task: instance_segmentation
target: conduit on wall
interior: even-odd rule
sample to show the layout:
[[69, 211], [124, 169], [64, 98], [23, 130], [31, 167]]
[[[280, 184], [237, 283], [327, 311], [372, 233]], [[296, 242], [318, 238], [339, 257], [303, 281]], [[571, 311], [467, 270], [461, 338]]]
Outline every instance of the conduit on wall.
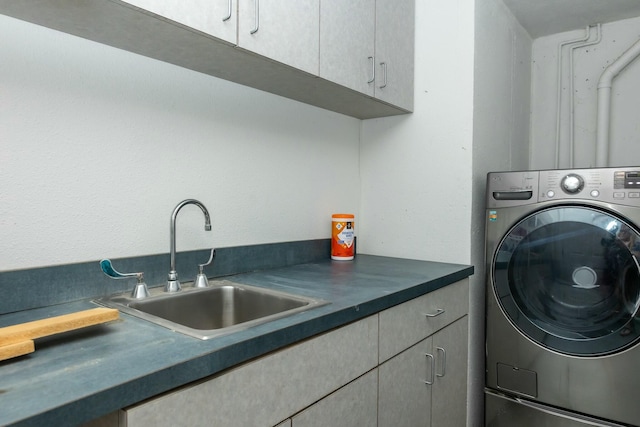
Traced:
[[561, 113], [562, 89], [562, 50], [564, 46], [577, 43], [583, 42], [589, 39], [590, 35], [590, 26], [585, 27], [585, 34], [583, 37], [561, 42], [558, 46], [558, 51], [557, 58], [558, 62], [557, 83], [557, 92], [556, 129], [555, 152], [555, 168], [559, 169], [560, 145]]
[[609, 166], [609, 136], [611, 109], [611, 90], [614, 79], [623, 69], [637, 58], [640, 54], [640, 40], [638, 40], [614, 62], [607, 67], [601, 76], [598, 83], [597, 94], [597, 121], [596, 144], [596, 167], [605, 167]]
[[[570, 70], [569, 74], [570, 78], [570, 109], [569, 132], [570, 130], [569, 145], [570, 152], [569, 159], [569, 167], [573, 169], [575, 161], [574, 156], [575, 149], [575, 109], [574, 100], [575, 96], [574, 85], [574, 60], [573, 62], [574, 51], [579, 48], [582, 48], [600, 43], [602, 37], [601, 24], [597, 24], [596, 28], [597, 30], [596, 38], [592, 41], [587, 41], [571, 46], [569, 57], [569, 64]], [[589, 28], [589, 38], [591, 35], [590, 26]]]
[[573, 56], [576, 49], [581, 48], [599, 43], [602, 39], [601, 24], [596, 25], [597, 32], [594, 40], [590, 42], [592, 26], [587, 26], [583, 37], [578, 38], [561, 42], [558, 47], [557, 95], [555, 156], [555, 169], [560, 168], [561, 125], [562, 107], [562, 66], [563, 62], [562, 57], [563, 46], [571, 45], [569, 53], [569, 105], [570, 109], [569, 128], [569, 156], [568, 167], [574, 167], [574, 129], [575, 125], [574, 110], [574, 71]]

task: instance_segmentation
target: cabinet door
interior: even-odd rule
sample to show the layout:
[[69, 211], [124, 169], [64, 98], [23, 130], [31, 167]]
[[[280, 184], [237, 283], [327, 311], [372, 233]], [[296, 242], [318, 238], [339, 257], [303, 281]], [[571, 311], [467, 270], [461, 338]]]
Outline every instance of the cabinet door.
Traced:
[[414, 55], [415, 0], [376, 0], [376, 85], [375, 96], [379, 99], [408, 110], [413, 111]]
[[433, 387], [431, 425], [435, 427], [445, 426], [450, 427], [462, 427], [466, 426], [467, 410], [467, 381], [468, 359], [468, 316], [465, 316], [440, 331], [433, 336], [433, 354], [435, 358], [435, 381]]
[[318, 76], [319, 60], [319, 16], [320, 4], [319, 0], [239, 0], [238, 45], [242, 48]]
[[306, 409], [292, 418], [292, 427], [364, 427], [375, 426], [377, 422], [377, 370], [373, 370], [345, 386]]
[[392, 426], [461, 427], [466, 426], [467, 410], [468, 325], [468, 316], [464, 316], [436, 333], [401, 353], [379, 366], [379, 427]]
[[353, 0], [346, 2], [342, 0], [322, 0], [320, 14], [320, 77], [369, 95], [374, 96], [375, 34], [375, 0]]
[[163, 1], [151, 0], [124, 0], [125, 2], [186, 26], [234, 44], [236, 43], [237, 23], [237, 0], [167, 0]]
[[432, 385], [435, 379], [435, 362], [432, 355], [432, 338], [427, 338], [379, 366], [379, 376], [378, 427], [428, 427], [430, 422]]

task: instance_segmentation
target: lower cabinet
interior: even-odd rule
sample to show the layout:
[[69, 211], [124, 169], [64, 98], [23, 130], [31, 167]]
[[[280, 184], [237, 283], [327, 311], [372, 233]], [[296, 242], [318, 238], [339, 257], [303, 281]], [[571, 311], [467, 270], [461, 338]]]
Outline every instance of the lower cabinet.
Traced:
[[467, 419], [468, 280], [463, 280], [428, 294], [395, 306], [384, 311], [240, 365], [203, 380], [121, 410], [85, 425], [89, 427], [188, 426], [325, 427], [388, 427], [464, 427]]
[[306, 409], [293, 417], [291, 427], [364, 427], [377, 426], [377, 409], [378, 397], [377, 393], [378, 377], [377, 370], [373, 370]]
[[467, 386], [468, 316], [464, 316], [451, 324], [392, 358], [379, 366], [379, 393], [378, 426], [409, 427], [425, 426], [440, 427], [462, 427], [466, 426]]
[[361, 320], [249, 362], [193, 385], [188, 386], [124, 410], [121, 415], [121, 424], [128, 427], [147, 426], [161, 427], [198, 426], [273, 426], [301, 411], [373, 369], [377, 366], [377, 316], [371, 316]]

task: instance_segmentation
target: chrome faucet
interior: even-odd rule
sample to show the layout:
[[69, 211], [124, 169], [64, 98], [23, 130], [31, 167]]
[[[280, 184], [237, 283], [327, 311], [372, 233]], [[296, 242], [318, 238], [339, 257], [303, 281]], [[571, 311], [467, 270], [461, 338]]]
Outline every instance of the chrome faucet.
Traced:
[[200, 201], [193, 199], [186, 199], [178, 204], [173, 211], [171, 218], [170, 235], [170, 269], [167, 283], [165, 287], [165, 292], [176, 292], [181, 290], [181, 287], [176, 269], [176, 263], [175, 259], [176, 253], [176, 219], [179, 211], [186, 205], [193, 204], [199, 207], [202, 211], [205, 217], [205, 231], [210, 231], [211, 229], [210, 215], [207, 209]]

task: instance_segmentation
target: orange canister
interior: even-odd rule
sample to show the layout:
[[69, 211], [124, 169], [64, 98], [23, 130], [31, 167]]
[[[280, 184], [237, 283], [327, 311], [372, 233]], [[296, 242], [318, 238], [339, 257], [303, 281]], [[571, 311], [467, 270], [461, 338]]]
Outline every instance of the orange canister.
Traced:
[[354, 214], [333, 214], [332, 217], [331, 259], [336, 260], [353, 260], [355, 247], [355, 229]]

